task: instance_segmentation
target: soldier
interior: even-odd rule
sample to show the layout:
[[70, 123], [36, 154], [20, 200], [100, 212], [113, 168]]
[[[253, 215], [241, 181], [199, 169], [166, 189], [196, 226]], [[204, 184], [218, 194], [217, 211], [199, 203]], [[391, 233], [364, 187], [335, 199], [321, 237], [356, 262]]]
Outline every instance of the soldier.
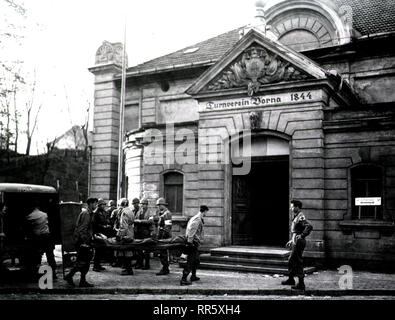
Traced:
[[[203, 230], [204, 222], [203, 218], [209, 210], [209, 209], [206, 205], [202, 205], [199, 212], [189, 220], [186, 228], [187, 252], [187, 261], [184, 267], [182, 278], [179, 285], [190, 285], [194, 281], [198, 281], [201, 279], [196, 276], [197, 268], [200, 262], [198, 249], [200, 245], [203, 240]], [[192, 272], [191, 276], [190, 281], [186, 280], [190, 272]]]
[[[171, 213], [167, 208], [167, 204], [165, 198], [159, 198], [156, 203], [158, 210], [157, 215], [159, 219], [158, 222], [157, 239], [170, 239], [172, 236], [171, 230], [172, 228], [172, 217]], [[168, 250], [160, 250], [160, 259], [162, 266], [161, 270], [155, 274], [159, 276], [162, 275], [166, 275], [170, 273], [169, 269]]]
[[[118, 208], [112, 211], [110, 218], [110, 221], [113, 227], [113, 234], [117, 234], [119, 230], [120, 224], [120, 219], [122, 212], [123, 209], [129, 206], [129, 201], [125, 198], [121, 198], [118, 202]], [[122, 261], [123, 255], [121, 251], [115, 250], [114, 251], [114, 260], [112, 264], [112, 267], [121, 267], [122, 265]]]
[[32, 206], [33, 211], [26, 216], [26, 220], [28, 229], [28, 233], [35, 249], [37, 249], [39, 254], [37, 263], [40, 264], [41, 260], [42, 253], [45, 252], [48, 264], [50, 265], [52, 269], [53, 279], [57, 279], [56, 272], [56, 263], [54, 254], [53, 250], [55, 249], [54, 242], [50, 233], [48, 221], [48, 217], [47, 213], [39, 210], [39, 202], [35, 200]]
[[0, 201], [0, 259], [1, 257], [2, 252], [3, 254], [4, 240], [6, 236], [4, 232], [4, 218], [7, 212], [7, 207], [5, 203], [1, 203]]
[[110, 218], [113, 211], [116, 209], [116, 205], [114, 200], [109, 200], [108, 203], [106, 211], [107, 212], [107, 216]]
[[[132, 201], [132, 205], [133, 207], [132, 211], [134, 216], [134, 219], [136, 219], [136, 216], [138, 212], [140, 209], [140, 200], [138, 198], [134, 198]], [[136, 264], [132, 265], [137, 269], [142, 269], [140, 268], [142, 267], [138, 266], [138, 262], [137, 260]], [[134, 256], [138, 256], [138, 251], [140, 250], [135, 250], [134, 252]], [[135, 237], [136, 237], [136, 233], [134, 232]], [[136, 229], [136, 227], [134, 224], [134, 228]]]
[[[135, 238], [140, 239], [151, 238], [153, 231], [153, 220], [149, 219], [148, 204], [148, 200], [144, 198], [141, 201], [141, 206], [140, 210], [136, 213], [135, 218]], [[137, 250], [137, 260], [135, 268], [137, 269], [142, 268], [140, 269], [146, 270], [150, 269], [150, 251]]]
[[[128, 207], [122, 208], [119, 227], [116, 237], [118, 241], [125, 244], [129, 242], [133, 242], [134, 238], [134, 214], [132, 209]], [[124, 269], [120, 275], [132, 275], [134, 274], [132, 266], [132, 261], [133, 253], [132, 249], [127, 251], [123, 251], [124, 263]]]
[[80, 271], [81, 275], [79, 286], [82, 287], [92, 287], [94, 286], [86, 281], [86, 275], [89, 270], [90, 264], [93, 254], [93, 250], [91, 247], [91, 243], [93, 236], [93, 230], [92, 225], [93, 217], [93, 213], [97, 206], [98, 200], [97, 198], [87, 198], [87, 209], [83, 208], [77, 219], [76, 225], [74, 233], [74, 238], [75, 244], [77, 251], [77, 257], [75, 265], [65, 277], [64, 279], [71, 285], [74, 286], [73, 277], [76, 272]]
[[[112, 227], [109, 218], [106, 211], [106, 203], [101, 197], [98, 201], [98, 206], [94, 213], [93, 218], [93, 234], [102, 234], [107, 237], [111, 237]], [[101, 267], [101, 262], [106, 252], [104, 248], [95, 248], [94, 263], [93, 271], [100, 272], [106, 269], [102, 266]]]
[[[303, 259], [302, 257], [306, 242], [305, 238], [309, 235], [313, 228], [311, 224], [307, 221], [304, 215], [301, 210], [302, 208], [302, 202], [298, 200], [292, 200], [290, 208], [294, 215], [293, 221], [291, 226], [292, 238], [286, 245], [287, 247], [291, 247], [291, 252], [288, 260], [289, 278], [281, 283], [284, 285], [292, 285], [292, 289], [305, 290], [304, 278]], [[299, 280], [298, 284], [295, 286], [294, 276], [297, 276]]]
[[139, 203], [140, 205], [140, 200], [138, 198], [134, 198], [132, 201], [133, 208], [132, 210], [135, 215], [139, 210], [140, 208]]

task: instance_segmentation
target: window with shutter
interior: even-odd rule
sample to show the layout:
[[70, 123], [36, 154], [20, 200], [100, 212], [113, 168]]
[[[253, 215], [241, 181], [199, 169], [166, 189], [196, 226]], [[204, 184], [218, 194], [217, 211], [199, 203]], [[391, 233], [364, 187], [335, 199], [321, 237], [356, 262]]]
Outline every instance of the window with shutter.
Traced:
[[183, 210], [183, 174], [176, 172], [169, 172], [164, 175], [164, 195], [166, 200], [168, 204], [168, 209], [173, 213], [177, 213], [181, 214]]

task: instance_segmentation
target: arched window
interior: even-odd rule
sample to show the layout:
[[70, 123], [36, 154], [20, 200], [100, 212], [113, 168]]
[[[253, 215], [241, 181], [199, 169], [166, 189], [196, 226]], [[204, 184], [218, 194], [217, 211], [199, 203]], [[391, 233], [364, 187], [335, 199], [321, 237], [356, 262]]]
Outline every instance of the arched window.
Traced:
[[168, 209], [173, 213], [177, 213], [182, 214], [183, 208], [183, 174], [176, 172], [168, 172], [163, 175], [164, 196], [168, 204]]
[[[374, 165], [359, 165], [351, 169], [351, 183], [352, 205], [352, 215], [353, 219], [383, 219], [383, 205], [360, 205], [356, 205], [356, 198], [378, 198], [383, 199], [383, 191], [382, 168]], [[365, 204], [370, 201], [365, 201]]]
[[[270, 31], [273, 32], [280, 42], [293, 49], [299, 51], [309, 50], [322, 47], [344, 44], [351, 41], [352, 8], [348, 5], [342, 4], [335, 4], [333, 0], [329, 6], [321, 1], [308, 0], [300, 1], [277, 0], [267, 2], [264, 6], [265, 16], [267, 23], [270, 27]], [[257, 7], [262, 6], [257, 3]]]

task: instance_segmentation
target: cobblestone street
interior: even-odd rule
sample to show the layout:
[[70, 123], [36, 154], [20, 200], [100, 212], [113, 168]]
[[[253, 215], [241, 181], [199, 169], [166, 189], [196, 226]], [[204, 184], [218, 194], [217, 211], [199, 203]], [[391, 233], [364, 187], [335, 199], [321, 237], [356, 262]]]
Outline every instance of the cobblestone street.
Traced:
[[135, 270], [133, 276], [121, 276], [121, 269], [105, 265], [106, 270], [99, 272], [89, 271], [87, 280], [96, 286], [92, 288], [78, 288], [79, 274], [74, 277], [75, 287], [69, 286], [63, 279], [61, 265], [58, 270], [58, 280], [54, 281], [52, 290], [44, 291], [39, 289], [38, 282], [9, 282], [0, 284], [1, 299], [77, 299], [81, 294], [87, 299], [149, 299], [168, 296], [173, 299], [184, 298], [191, 299], [203, 297], [213, 299], [236, 299], [240, 297], [247, 299], [275, 299], [280, 296], [286, 299], [327, 299], [331, 297], [353, 299], [361, 298], [374, 299], [381, 297], [388, 299], [395, 299], [395, 276], [391, 274], [353, 271], [351, 286], [345, 288], [340, 286], [339, 281], [342, 275], [336, 270], [319, 270], [305, 277], [306, 290], [303, 294], [280, 284], [284, 277], [280, 275], [267, 275], [263, 274], [209, 270], [199, 270], [198, 274], [201, 280], [189, 286], [179, 286], [182, 269], [175, 263], [171, 264], [169, 276], [156, 276], [155, 274], [160, 268], [160, 262], [154, 257], [150, 270]]

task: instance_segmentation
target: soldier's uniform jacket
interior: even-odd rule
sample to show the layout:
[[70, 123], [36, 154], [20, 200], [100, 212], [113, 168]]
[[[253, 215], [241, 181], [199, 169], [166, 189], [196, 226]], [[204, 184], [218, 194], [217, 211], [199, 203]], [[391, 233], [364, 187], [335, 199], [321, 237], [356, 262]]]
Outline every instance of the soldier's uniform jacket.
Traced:
[[76, 225], [73, 238], [74, 238], [75, 243], [78, 245], [82, 244], [86, 244], [89, 245], [92, 239], [93, 233], [92, 223], [93, 217], [93, 211], [92, 211], [88, 208], [83, 208], [77, 219]]
[[49, 234], [48, 217], [46, 213], [41, 211], [38, 209], [34, 209], [26, 218], [27, 222], [28, 222], [30, 227], [29, 230], [31, 231], [32, 235], [37, 236], [45, 234]]
[[117, 233], [117, 237], [121, 240], [133, 240], [134, 238], [134, 214], [131, 208], [124, 208], [122, 211], [120, 219], [120, 224], [119, 229]]
[[296, 235], [300, 235], [302, 239], [303, 239], [308, 236], [311, 232], [313, 228], [312, 226], [307, 220], [302, 212], [299, 212], [297, 216], [295, 216], [292, 222], [291, 228], [292, 236], [292, 240], [295, 244], [295, 239]]
[[113, 211], [117, 209], [116, 206], [113, 206], [109, 207], [107, 210], [106, 208], [107, 218], [108, 216], [109, 220], [112, 215]]
[[186, 236], [187, 240], [189, 243], [193, 243], [197, 246], [198, 246], [202, 243], [204, 235], [203, 229], [204, 221], [201, 212], [199, 212], [199, 213], [192, 217], [188, 222], [186, 229]]
[[1, 241], [1, 237], [5, 237], [4, 228], [3, 218], [3, 214], [0, 210], [0, 239]]
[[110, 228], [110, 223], [106, 210], [98, 208], [97, 208], [93, 216], [93, 232], [96, 233], [101, 233], [107, 236], [108, 236], [111, 229]]
[[148, 208], [144, 211], [144, 209], [142, 206], [135, 215], [135, 220], [141, 220], [138, 222], [135, 221], [135, 237], [139, 239], [142, 239], [151, 237], [151, 234], [154, 229], [153, 224], [153, 219], [150, 219]]
[[162, 211], [159, 211], [158, 216], [159, 214], [158, 231], [158, 239], [167, 239], [172, 237], [172, 216], [170, 211], [167, 208]]
[[113, 226], [113, 229], [117, 231], [119, 230], [120, 220], [121, 215], [123, 208], [124, 207], [120, 207], [112, 211], [110, 218], [110, 220]]

